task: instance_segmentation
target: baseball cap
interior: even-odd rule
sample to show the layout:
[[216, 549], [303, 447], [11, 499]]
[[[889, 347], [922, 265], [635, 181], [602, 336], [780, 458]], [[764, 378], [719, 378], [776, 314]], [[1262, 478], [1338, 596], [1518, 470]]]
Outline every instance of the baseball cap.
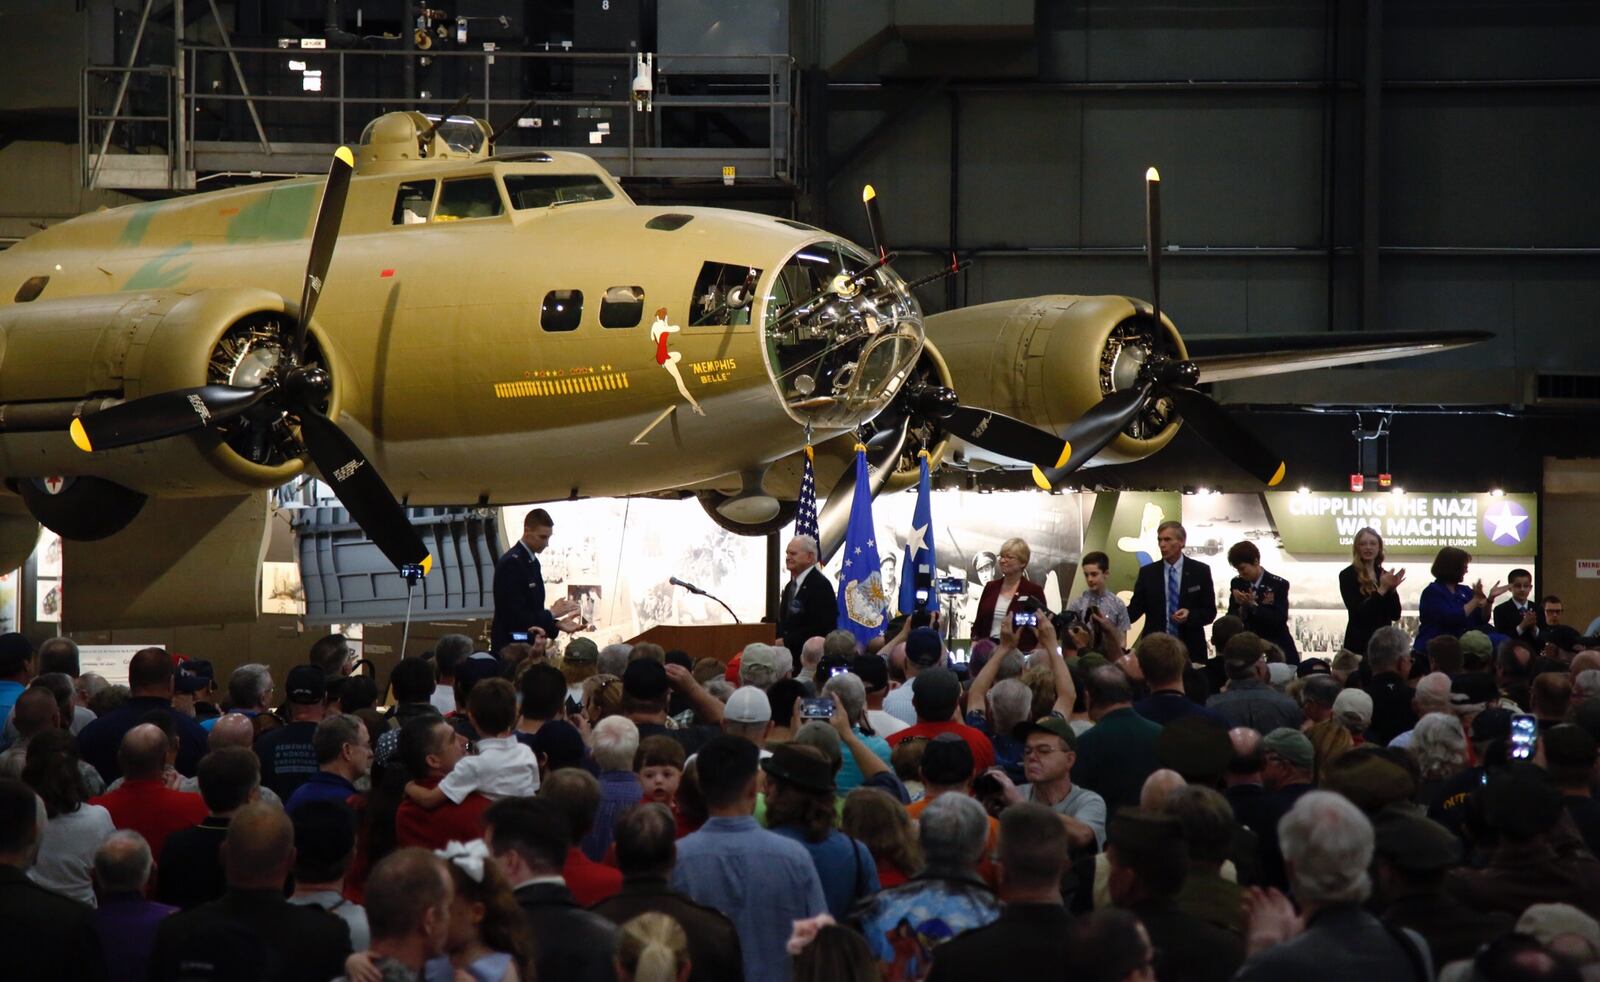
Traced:
[[1043, 732], [1059, 737], [1065, 741], [1070, 749], [1076, 751], [1078, 739], [1069, 722], [1057, 716], [1046, 716], [1031, 722], [1022, 722], [1013, 728], [1012, 737], [1019, 742], [1025, 741], [1027, 737], [1035, 733]]
[[1293, 766], [1303, 769], [1312, 769], [1314, 762], [1314, 749], [1309, 739], [1299, 730], [1287, 727], [1280, 727], [1269, 732], [1262, 740], [1262, 749], [1285, 759]]
[[942, 787], [947, 787], [961, 784], [973, 776], [975, 765], [973, 753], [966, 740], [956, 733], [943, 733], [928, 742], [924, 748], [920, 767], [924, 781]]
[[288, 673], [285, 683], [285, 690], [290, 702], [302, 705], [312, 705], [322, 702], [326, 694], [326, 678], [322, 669], [314, 665], [307, 664], [293, 667]]
[[1492, 706], [1477, 715], [1473, 721], [1471, 739], [1475, 741], [1490, 741], [1509, 738], [1512, 713], [1501, 706]]
[[906, 657], [908, 661], [920, 668], [928, 668], [938, 664], [942, 656], [943, 648], [937, 631], [930, 627], [919, 627], [910, 632], [906, 641]]
[[1547, 772], [1533, 763], [1513, 762], [1502, 767], [1489, 769], [1487, 782], [1481, 789], [1484, 822], [1492, 829], [1514, 840], [1525, 841], [1548, 831], [1559, 819], [1563, 809], [1560, 792]]
[[179, 672], [203, 677], [211, 681], [215, 681], [215, 674], [212, 662], [208, 660], [198, 659], [188, 659], [178, 666]]
[[567, 642], [562, 652], [562, 660], [564, 664], [579, 665], [597, 664], [598, 659], [598, 647], [592, 639], [585, 637], [576, 637]]
[[919, 674], [913, 682], [912, 703], [918, 719], [933, 722], [943, 722], [951, 719], [959, 703], [961, 692], [961, 684], [955, 673], [947, 669], [929, 669]]
[[1493, 643], [1486, 633], [1474, 630], [1463, 633], [1458, 639], [1463, 655], [1474, 659], [1478, 662], [1487, 663], [1493, 656]]
[[624, 697], [649, 702], [659, 701], [666, 698], [669, 690], [669, 680], [663, 663], [651, 659], [645, 658], [627, 663], [622, 676]]
[[1498, 691], [1493, 678], [1489, 674], [1481, 672], [1465, 672], [1453, 677], [1451, 683], [1451, 702], [1455, 705], [1470, 705], [1494, 703], [1498, 698]]
[[212, 684], [212, 680], [206, 676], [190, 673], [186, 671], [178, 671], [174, 677], [174, 692], [185, 694], [193, 694], [209, 689]]
[[469, 657], [458, 662], [455, 672], [456, 685], [459, 691], [470, 693], [475, 685], [484, 679], [502, 677], [503, 665], [497, 658], [487, 653], [475, 653]]
[[1461, 844], [1458, 838], [1438, 823], [1419, 815], [1397, 810], [1383, 812], [1375, 827], [1376, 838], [1375, 847], [1377, 854], [1394, 866], [1409, 872], [1426, 873], [1450, 868], [1458, 864], [1461, 858]]
[[1302, 678], [1317, 674], [1331, 674], [1331, 668], [1329, 662], [1322, 658], [1307, 658], [1302, 660], [1296, 668], [1296, 675]]
[[778, 680], [780, 661], [778, 654], [771, 645], [750, 645], [743, 651], [739, 671], [741, 680], [748, 679], [754, 684], [764, 687], [769, 686]]
[[875, 654], [857, 656], [850, 662], [850, 671], [861, 679], [867, 692], [872, 693], [887, 689], [889, 684], [888, 665], [881, 656]]
[[1353, 729], [1358, 728], [1364, 730], [1371, 724], [1374, 706], [1372, 697], [1361, 689], [1347, 688], [1340, 692], [1333, 704], [1333, 710], [1336, 718], [1343, 724]]
[[1577, 768], [1592, 768], [1596, 761], [1596, 742], [1582, 727], [1572, 724], [1560, 724], [1546, 730], [1541, 736], [1547, 760], [1551, 766]]
[[740, 724], [757, 724], [769, 722], [772, 716], [769, 700], [766, 692], [758, 687], [752, 686], [745, 686], [737, 689], [730, 696], [725, 706], [724, 717], [728, 721]]

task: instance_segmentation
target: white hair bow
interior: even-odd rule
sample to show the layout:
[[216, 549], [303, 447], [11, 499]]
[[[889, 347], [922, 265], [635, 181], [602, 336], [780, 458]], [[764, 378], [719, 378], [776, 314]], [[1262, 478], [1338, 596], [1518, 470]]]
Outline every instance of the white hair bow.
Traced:
[[476, 883], [483, 883], [484, 864], [490, 857], [490, 853], [482, 838], [467, 842], [451, 841], [445, 849], [434, 851], [440, 858], [458, 867]]

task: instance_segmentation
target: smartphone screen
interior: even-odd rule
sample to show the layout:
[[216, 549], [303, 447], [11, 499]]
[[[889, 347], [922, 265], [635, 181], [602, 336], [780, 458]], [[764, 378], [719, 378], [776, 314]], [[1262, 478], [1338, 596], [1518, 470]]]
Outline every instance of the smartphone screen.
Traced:
[[835, 709], [832, 699], [828, 697], [802, 699], [801, 716], [806, 719], [832, 719]]
[[1530, 714], [1517, 714], [1512, 717], [1509, 751], [1509, 758], [1517, 760], [1529, 760], [1533, 758], [1537, 743], [1537, 718]]
[[1017, 627], [1037, 627], [1038, 623], [1038, 617], [1037, 613], [1030, 611], [1020, 611], [1013, 615], [1013, 624]]

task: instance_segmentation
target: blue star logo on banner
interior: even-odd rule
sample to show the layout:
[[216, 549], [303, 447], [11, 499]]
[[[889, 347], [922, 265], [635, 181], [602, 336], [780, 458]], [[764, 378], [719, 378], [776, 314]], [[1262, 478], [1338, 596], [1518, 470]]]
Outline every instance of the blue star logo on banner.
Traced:
[[875, 542], [869, 474], [864, 445], [858, 444], [856, 450], [854, 493], [838, 582], [839, 628], [850, 631], [862, 645], [882, 634], [886, 626], [889, 603], [881, 578], [880, 559]]
[[912, 527], [905, 550], [898, 604], [899, 611], [904, 614], [911, 613], [917, 606], [917, 590], [925, 590], [931, 602], [934, 575], [937, 565], [932, 532], [930, 493], [931, 483], [928, 452], [924, 450], [919, 453], [920, 470], [917, 499], [912, 520]]

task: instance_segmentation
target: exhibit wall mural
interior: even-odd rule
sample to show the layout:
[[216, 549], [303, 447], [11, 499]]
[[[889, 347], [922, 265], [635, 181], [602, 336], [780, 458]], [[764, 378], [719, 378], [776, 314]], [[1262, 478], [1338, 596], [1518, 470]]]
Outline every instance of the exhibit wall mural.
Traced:
[[[994, 577], [995, 555], [1006, 538], [1020, 537], [1030, 545], [1029, 578], [1044, 584], [1053, 609], [1083, 589], [1077, 562], [1087, 551], [1105, 551], [1111, 560], [1110, 587], [1127, 599], [1139, 566], [1157, 558], [1156, 530], [1161, 522], [1176, 517], [1188, 528], [1188, 555], [1211, 566], [1220, 612], [1234, 572], [1225, 559], [1230, 546], [1244, 540], [1257, 545], [1265, 568], [1290, 580], [1291, 626], [1302, 653], [1332, 653], [1342, 639], [1346, 618], [1336, 579], [1351, 558], [1351, 543], [1357, 530], [1371, 525], [1385, 537], [1388, 567], [1405, 569], [1403, 627], [1415, 631], [1417, 597], [1429, 582], [1432, 557], [1445, 544], [1464, 548], [1475, 556], [1467, 581], [1482, 579], [1486, 589], [1518, 567], [1534, 568], [1537, 503], [1534, 495], [1341, 493], [1192, 494], [1138, 492], [1061, 494], [945, 490], [932, 493], [931, 507], [939, 576], [961, 581], [962, 591], [940, 598], [955, 638], [967, 637], [983, 583]], [[765, 540], [732, 535], [712, 523], [695, 501], [597, 499], [544, 505], [556, 523], [555, 536], [541, 559], [549, 599], [567, 595], [577, 601], [601, 644], [627, 639], [657, 624], [712, 624], [732, 621], [718, 603], [669, 584], [674, 575], [720, 597], [746, 622], [758, 621], [764, 613]], [[910, 492], [880, 497], [873, 506], [886, 593], [896, 597], [916, 494]], [[503, 509], [504, 528], [519, 531], [528, 506]], [[826, 571], [837, 581], [838, 559]]]

